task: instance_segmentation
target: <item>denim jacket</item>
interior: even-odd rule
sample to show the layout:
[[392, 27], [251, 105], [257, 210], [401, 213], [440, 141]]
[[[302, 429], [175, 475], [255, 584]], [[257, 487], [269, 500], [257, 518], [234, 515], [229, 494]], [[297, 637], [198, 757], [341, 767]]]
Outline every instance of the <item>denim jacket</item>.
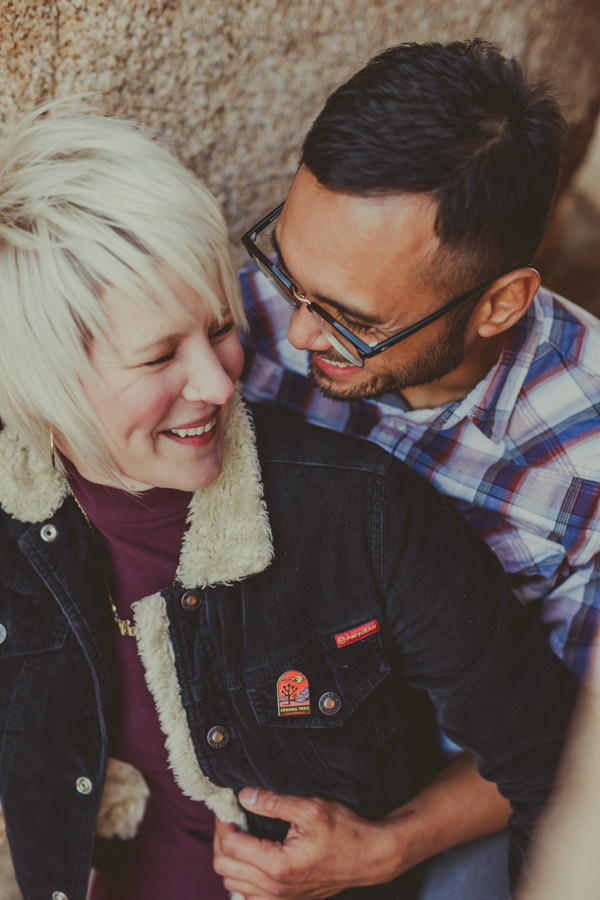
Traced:
[[[184, 793], [206, 802], [223, 820], [245, 822], [235, 794], [244, 785], [258, 785], [289, 794], [322, 796], [344, 802], [366, 818], [377, 819], [411, 798], [440, 768], [436, 719], [450, 737], [473, 752], [483, 775], [496, 781], [513, 806], [511, 829], [515, 873], [538, 815], [550, 789], [574, 697], [575, 682], [549, 648], [532, 614], [513, 599], [494, 555], [433, 489], [397, 460], [371, 444], [301, 424], [287, 413], [254, 407], [254, 426], [238, 401], [229, 419], [223, 473], [212, 485], [193, 496], [178, 583], [135, 604], [138, 648], [156, 704], [174, 774]], [[115, 739], [119, 691], [115, 681], [114, 630], [98, 548], [62, 477], [5, 429], [0, 435], [0, 796], [17, 876], [25, 900], [85, 900], [106, 767]], [[282, 838], [285, 824], [249, 816], [248, 828], [258, 835]], [[385, 886], [350, 892], [368, 898], [390, 896]]]

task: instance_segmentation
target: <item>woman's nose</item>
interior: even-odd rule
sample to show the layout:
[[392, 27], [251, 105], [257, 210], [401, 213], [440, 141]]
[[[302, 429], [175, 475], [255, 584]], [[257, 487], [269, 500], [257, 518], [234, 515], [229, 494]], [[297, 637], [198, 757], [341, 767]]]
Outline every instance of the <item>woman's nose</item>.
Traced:
[[298, 349], [313, 351], [324, 350], [330, 348], [330, 343], [315, 321], [312, 314], [305, 304], [301, 304], [293, 311], [288, 330], [287, 337], [290, 343]]
[[215, 353], [211, 352], [210, 356], [204, 354], [197, 354], [195, 360], [190, 362], [188, 376], [182, 391], [183, 398], [189, 402], [203, 402], [221, 405], [230, 400], [234, 392], [234, 382]]

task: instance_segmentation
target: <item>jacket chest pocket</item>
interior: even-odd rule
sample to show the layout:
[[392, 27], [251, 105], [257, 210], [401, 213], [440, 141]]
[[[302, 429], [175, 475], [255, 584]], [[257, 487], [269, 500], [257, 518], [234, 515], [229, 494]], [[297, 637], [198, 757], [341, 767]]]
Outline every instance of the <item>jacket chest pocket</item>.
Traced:
[[373, 635], [351, 646], [296, 655], [291, 664], [274, 667], [266, 677], [246, 684], [245, 691], [255, 725], [253, 746], [263, 749], [263, 760], [258, 771], [264, 770], [270, 787], [283, 792], [331, 794], [333, 786], [354, 786], [375, 774], [381, 749], [397, 726], [399, 720], [390, 665], [386, 660], [379, 635]]
[[65, 644], [68, 628], [67, 620], [58, 612], [56, 602], [49, 596], [34, 596], [16, 591], [0, 584], [0, 665], [6, 660], [14, 659], [32, 654], [44, 653], [60, 649]]
[[50, 596], [34, 596], [0, 585], [0, 726], [18, 731], [32, 728], [42, 713], [50, 692], [56, 665], [56, 652], [64, 646], [68, 632], [68, 625], [65, 618], [59, 613], [56, 604]]

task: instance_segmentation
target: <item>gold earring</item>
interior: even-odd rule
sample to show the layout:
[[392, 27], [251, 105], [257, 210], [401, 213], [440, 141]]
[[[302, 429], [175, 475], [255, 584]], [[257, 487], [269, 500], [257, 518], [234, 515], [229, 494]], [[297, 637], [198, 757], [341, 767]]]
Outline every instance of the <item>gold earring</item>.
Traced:
[[53, 469], [56, 468], [55, 453], [55, 448], [53, 430], [51, 424], [49, 427], [49, 436], [50, 454], [51, 464]]

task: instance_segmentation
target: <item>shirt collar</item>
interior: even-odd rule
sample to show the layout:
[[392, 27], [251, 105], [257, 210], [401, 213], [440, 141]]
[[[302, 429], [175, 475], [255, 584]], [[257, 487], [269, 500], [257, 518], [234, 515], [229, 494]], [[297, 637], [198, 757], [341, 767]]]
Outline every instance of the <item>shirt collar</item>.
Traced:
[[385, 394], [380, 401], [382, 405], [390, 407], [390, 412], [398, 414], [399, 408], [409, 414], [411, 420], [421, 423], [429, 422], [429, 427], [440, 431], [450, 429], [467, 418], [490, 440], [499, 441], [503, 439], [517, 399], [539, 345], [544, 317], [542, 307], [537, 296], [524, 315], [511, 329], [508, 342], [497, 362], [480, 382], [461, 400], [451, 402], [435, 409], [410, 410], [407, 404], [399, 395]]

